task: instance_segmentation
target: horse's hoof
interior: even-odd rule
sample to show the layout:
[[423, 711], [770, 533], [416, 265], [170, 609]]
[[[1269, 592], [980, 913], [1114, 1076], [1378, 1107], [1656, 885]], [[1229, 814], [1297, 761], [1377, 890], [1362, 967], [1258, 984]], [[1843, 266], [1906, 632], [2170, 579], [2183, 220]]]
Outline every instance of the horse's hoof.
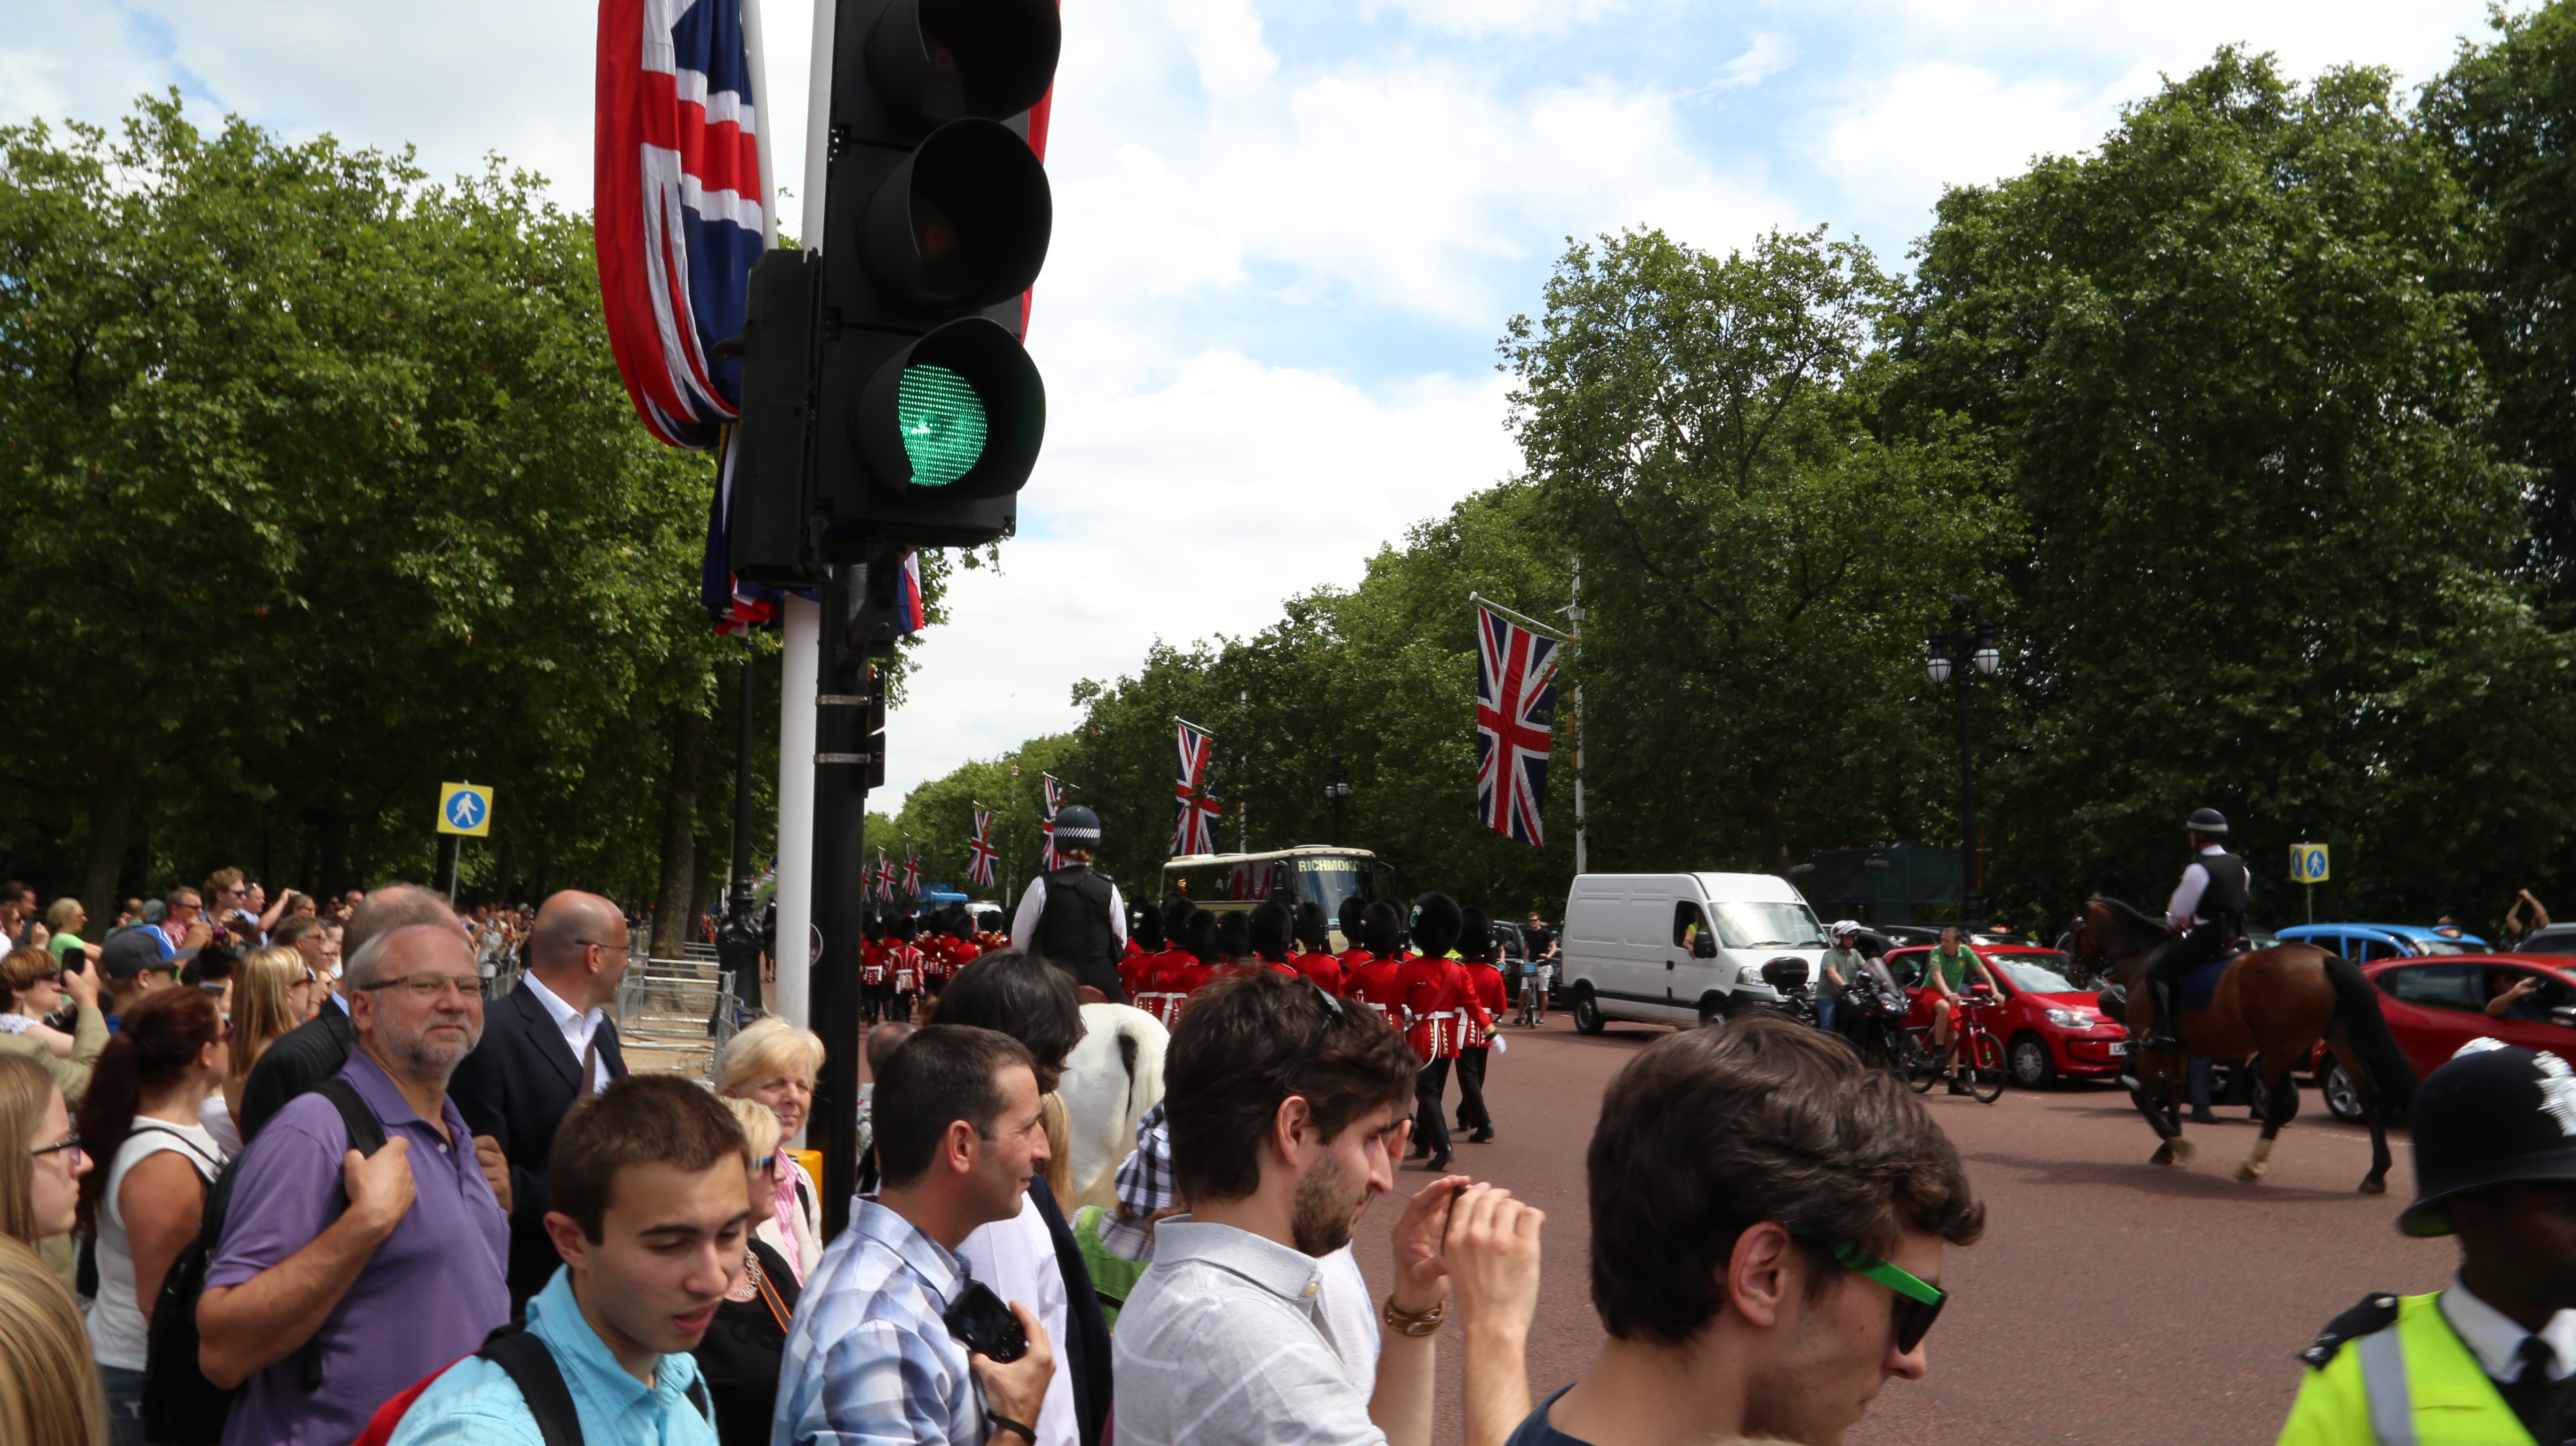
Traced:
[[2168, 1142], [2168, 1146], [2177, 1161], [2188, 1163], [2193, 1157], [2196, 1148], [2189, 1140], [2176, 1136]]
[[2150, 1163], [2169, 1166], [2177, 1162], [2176, 1152], [2171, 1141], [2160, 1147], [2150, 1158]]
[[2358, 1192], [2371, 1195], [2380, 1195], [2385, 1194], [2387, 1189], [2384, 1179], [2376, 1177], [2365, 1178], [2359, 1187]]
[[2259, 1182], [2264, 1176], [2266, 1169], [2264, 1165], [2251, 1161], [2241, 1162], [2236, 1173], [2238, 1180], [2248, 1182]]

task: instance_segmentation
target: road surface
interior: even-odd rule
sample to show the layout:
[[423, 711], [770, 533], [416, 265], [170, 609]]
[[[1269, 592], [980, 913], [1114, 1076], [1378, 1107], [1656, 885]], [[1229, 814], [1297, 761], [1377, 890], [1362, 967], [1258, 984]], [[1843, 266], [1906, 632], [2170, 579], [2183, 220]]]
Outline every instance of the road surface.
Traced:
[[[2457, 1257], [2452, 1241], [2407, 1239], [2392, 1222], [2413, 1188], [2411, 1151], [2400, 1133], [2387, 1196], [2354, 1193], [2369, 1163], [2366, 1132], [2334, 1123], [2309, 1089], [2259, 1186], [2234, 1181], [2233, 1168], [2257, 1133], [2242, 1108], [2221, 1108], [2222, 1125], [2186, 1128], [2199, 1156], [2183, 1169], [2147, 1165], [2155, 1139], [2115, 1086], [2081, 1085], [2040, 1093], [2010, 1089], [1992, 1106], [1934, 1091], [1924, 1102], [1957, 1145], [1990, 1214], [1982, 1243], [1949, 1253], [1944, 1282], [1954, 1295], [1930, 1337], [1927, 1380], [1891, 1383], [1850, 1442], [2121, 1446], [2272, 1442], [2298, 1384], [2297, 1352], [2326, 1321], [2372, 1290], [2420, 1292], [2446, 1284]], [[1582, 1372], [1603, 1337], [1589, 1303], [1583, 1156], [1603, 1088], [1628, 1058], [1667, 1030], [1613, 1025], [1602, 1037], [1579, 1037], [1564, 1015], [1537, 1032], [1511, 1029], [1509, 1052], [1492, 1061], [1487, 1089], [1500, 1137], [1487, 1145], [1459, 1144], [1456, 1169], [1510, 1188], [1548, 1212], [1542, 1296], [1530, 1346], [1532, 1384], [1541, 1399]], [[1360, 1256], [1373, 1284], [1388, 1280], [1392, 1201], [1379, 1201], [1360, 1226]], [[1457, 1334], [1445, 1336], [1439, 1442], [1459, 1439]], [[1398, 1175], [1402, 1195], [1427, 1179], [1417, 1164]]]

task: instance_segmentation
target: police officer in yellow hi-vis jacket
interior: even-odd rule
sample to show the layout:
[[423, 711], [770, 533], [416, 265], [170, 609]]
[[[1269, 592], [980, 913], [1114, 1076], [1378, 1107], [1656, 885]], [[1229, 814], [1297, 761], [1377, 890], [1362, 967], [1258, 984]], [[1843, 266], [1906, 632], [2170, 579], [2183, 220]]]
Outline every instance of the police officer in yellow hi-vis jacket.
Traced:
[[2407, 1235], [2457, 1235], [2463, 1260], [2451, 1289], [2420, 1296], [2372, 1295], [2333, 1321], [2302, 1357], [2309, 1367], [2280, 1439], [2281, 1446], [2559, 1446], [2576, 1441], [2576, 1071], [2558, 1056], [2479, 1039], [2433, 1073], [2416, 1094], [2412, 1119], [2419, 1196], [2397, 1219]]

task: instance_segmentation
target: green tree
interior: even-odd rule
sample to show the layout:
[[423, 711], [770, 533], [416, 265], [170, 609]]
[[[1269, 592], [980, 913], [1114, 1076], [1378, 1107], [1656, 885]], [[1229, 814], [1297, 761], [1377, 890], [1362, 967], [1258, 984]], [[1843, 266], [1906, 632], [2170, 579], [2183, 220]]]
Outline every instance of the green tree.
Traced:
[[2491, 402], [2464, 323], [2472, 299], [2434, 284], [2466, 261], [2477, 221], [2470, 199], [2376, 69], [2331, 70], [2305, 89], [2283, 79], [2267, 57], [2232, 50], [2131, 108], [2090, 158], [2048, 158], [2012, 181], [1949, 191], [1926, 241], [1905, 344], [1909, 394], [1927, 435], [1964, 413], [2003, 460], [2030, 538], [2009, 569], [2013, 723], [1992, 766], [1994, 877], [2009, 898], [2058, 918], [2089, 888], [2157, 897], [2180, 865], [2180, 821], [2195, 804], [2221, 807], [2265, 880], [2294, 839], [2335, 842], [2346, 893], [2375, 913], [2421, 917], [2507, 894], [2517, 872], [2562, 850], [2569, 757], [2567, 640], [2541, 626], [2506, 580], [2524, 533], [2517, 474], [2487, 438]]

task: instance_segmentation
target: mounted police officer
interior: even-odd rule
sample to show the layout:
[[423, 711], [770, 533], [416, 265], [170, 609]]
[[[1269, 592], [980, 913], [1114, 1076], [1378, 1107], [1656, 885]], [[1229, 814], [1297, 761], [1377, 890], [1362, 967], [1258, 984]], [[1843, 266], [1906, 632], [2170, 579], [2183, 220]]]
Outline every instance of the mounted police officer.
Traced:
[[2226, 850], [2227, 820], [2213, 808], [2196, 809], [2185, 824], [2195, 855], [2170, 898], [2166, 921], [2179, 937], [2162, 947], [2146, 972], [2144, 981], [2155, 1004], [2151, 1035], [2141, 1043], [2144, 1048], [2179, 1052], [2173, 997], [2173, 985], [2193, 967], [2220, 959], [2242, 934], [2251, 874], [2242, 859]]
[[2309, 1367], [2279, 1440], [2282, 1446], [2384, 1446], [2388, 1443], [2456, 1443], [2460, 1446], [2559, 1446], [2576, 1438], [2576, 1072], [2558, 1057], [2479, 1038], [2426, 1079], [2414, 1098], [2413, 1129], [2419, 1196], [2398, 1218], [2399, 1229], [2413, 1236], [2457, 1235], [2463, 1259], [2451, 1288], [2418, 1297], [2376, 1293], [2334, 1320], [2301, 1357]]
[[1014, 947], [1049, 960], [1072, 973], [1077, 985], [1095, 990], [1105, 1002], [1127, 1003], [1117, 968], [1126, 942], [1126, 909], [1116, 885], [1092, 868], [1102, 837], [1098, 815], [1085, 805], [1070, 805], [1056, 815], [1053, 838], [1058, 856], [1070, 862], [1033, 880], [1023, 896], [1010, 933]]

